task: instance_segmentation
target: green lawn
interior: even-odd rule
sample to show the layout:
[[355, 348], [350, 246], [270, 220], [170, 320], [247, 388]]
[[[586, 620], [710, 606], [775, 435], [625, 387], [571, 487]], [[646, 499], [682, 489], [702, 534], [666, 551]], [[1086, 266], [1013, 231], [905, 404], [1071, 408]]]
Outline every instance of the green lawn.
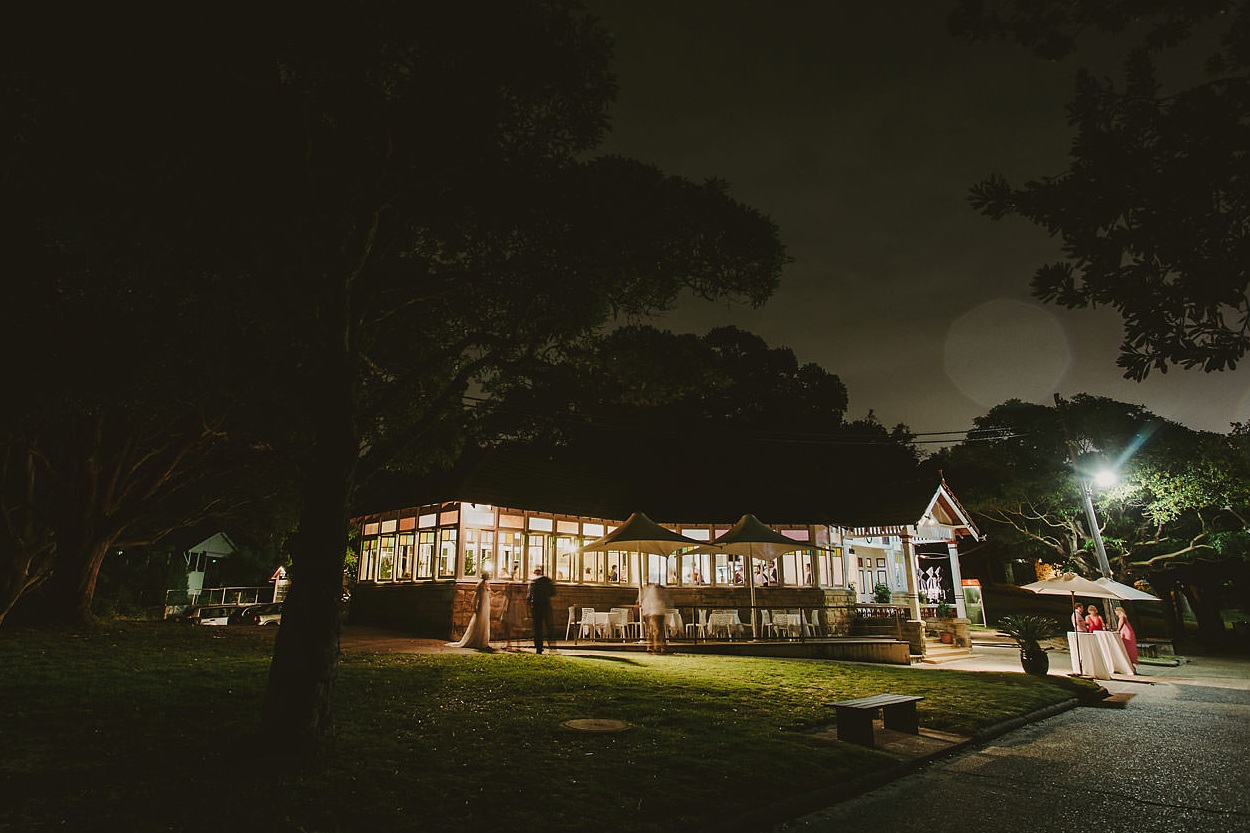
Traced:
[[[698, 830], [753, 808], [893, 765], [882, 753], [813, 738], [806, 730], [831, 722], [827, 701], [888, 691], [922, 695], [920, 725], [963, 733], [1072, 697], [1074, 682], [1064, 679], [802, 661], [696, 656], [444, 655], [344, 654], [336, 700], [338, 733], [318, 754], [292, 759], [269, 750], [256, 730], [272, 638], [260, 628], [195, 628], [155, 623], [116, 623], [74, 633], [0, 629], [0, 830], [9, 831], [357, 831], [471, 831], [506, 826], [510, 830], [597, 831]], [[627, 720], [634, 728], [617, 734], [576, 733], [559, 726], [564, 720], [589, 717]]]

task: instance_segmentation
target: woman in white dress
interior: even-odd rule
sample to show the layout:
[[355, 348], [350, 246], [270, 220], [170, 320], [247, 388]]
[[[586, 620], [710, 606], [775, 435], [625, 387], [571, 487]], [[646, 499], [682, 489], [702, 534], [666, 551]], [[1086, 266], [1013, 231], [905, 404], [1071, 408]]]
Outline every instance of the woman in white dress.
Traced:
[[465, 632], [459, 641], [448, 643], [449, 646], [473, 648], [490, 651], [490, 629], [491, 595], [489, 583], [489, 573], [483, 572], [475, 590], [474, 601], [474, 613]]

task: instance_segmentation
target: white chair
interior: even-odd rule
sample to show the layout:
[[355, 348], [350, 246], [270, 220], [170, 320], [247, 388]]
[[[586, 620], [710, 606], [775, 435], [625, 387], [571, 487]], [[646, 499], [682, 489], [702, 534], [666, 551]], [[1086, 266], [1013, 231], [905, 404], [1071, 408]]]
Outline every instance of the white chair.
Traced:
[[810, 616], [801, 610], [800, 614], [802, 617], [802, 628], [805, 635], [811, 637], [816, 637], [821, 635], [821, 630], [819, 614], [818, 610], [814, 609], [810, 611]]
[[696, 613], [696, 621], [685, 625], [686, 635], [706, 639], [707, 635], [707, 631], [708, 613], [707, 609], [698, 609]]
[[566, 627], [566, 641], [572, 638], [575, 642], [578, 634], [574, 632], [574, 629], [579, 623], [577, 619], [576, 606], [569, 606], [568, 611], [568, 621]]
[[582, 637], [593, 639], [598, 632], [598, 628], [595, 615], [596, 611], [592, 608], [582, 608], [579, 632]]
[[625, 608], [610, 608], [608, 619], [612, 635], [620, 638], [624, 641], [627, 637], [628, 633], [629, 617], [629, 610]]
[[771, 611], [767, 609], [759, 609], [759, 625], [761, 633], [766, 637], [772, 636], [777, 637], [777, 627], [773, 620]]

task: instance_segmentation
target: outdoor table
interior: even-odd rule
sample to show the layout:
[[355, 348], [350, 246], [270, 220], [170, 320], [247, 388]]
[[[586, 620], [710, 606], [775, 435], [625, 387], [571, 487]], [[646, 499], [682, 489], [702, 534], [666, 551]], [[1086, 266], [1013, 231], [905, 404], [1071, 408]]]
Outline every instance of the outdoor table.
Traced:
[[640, 639], [642, 635], [641, 622], [632, 620], [630, 608], [615, 608], [609, 612], [610, 631], [613, 636], [619, 634], [622, 639]]
[[678, 609], [666, 609], [665, 614], [665, 625], [667, 632], [670, 636], [684, 634], [684, 623]]
[[1073, 673], [1098, 679], [1111, 679], [1112, 673], [1130, 674], [1134, 673], [1126, 651], [1118, 633], [1106, 630], [1089, 633], [1067, 632]]
[[772, 622], [775, 628], [779, 633], [783, 633], [788, 636], [797, 637], [801, 635], [802, 623], [800, 614], [782, 613], [773, 613], [771, 617]]
[[584, 614], [581, 623], [583, 636], [588, 635], [592, 638], [610, 633], [611, 627], [611, 617], [609, 612], [601, 612], [589, 611]]
[[722, 633], [731, 639], [736, 635], [740, 635], [743, 630], [743, 625], [736, 610], [724, 612], [713, 612], [708, 616], [707, 625], [707, 631], [709, 635], [716, 635]]

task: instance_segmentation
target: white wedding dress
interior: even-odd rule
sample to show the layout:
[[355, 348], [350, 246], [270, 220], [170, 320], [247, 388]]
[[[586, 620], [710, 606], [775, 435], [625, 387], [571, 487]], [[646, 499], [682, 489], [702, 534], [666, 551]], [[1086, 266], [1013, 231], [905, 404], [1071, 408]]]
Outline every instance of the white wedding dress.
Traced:
[[475, 612], [471, 619], [465, 632], [459, 641], [446, 643], [450, 646], [473, 648], [481, 650], [490, 650], [490, 628], [491, 596], [488, 579], [484, 578], [478, 583], [475, 592]]

